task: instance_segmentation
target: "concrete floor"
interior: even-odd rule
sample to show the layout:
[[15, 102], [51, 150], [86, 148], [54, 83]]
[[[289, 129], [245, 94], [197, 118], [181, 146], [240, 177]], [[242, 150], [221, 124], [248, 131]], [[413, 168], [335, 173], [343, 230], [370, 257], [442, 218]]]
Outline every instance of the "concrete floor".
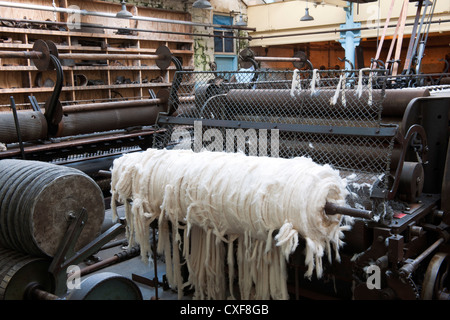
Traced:
[[[113, 264], [82, 276], [81, 281], [83, 281], [92, 275], [104, 272], [110, 272], [115, 273], [133, 280], [138, 286], [141, 292], [143, 300], [155, 299], [156, 295], [155, 288], [145, 282], [145, 279], [153, 280], [155, 272], [154, 271], [154, 267], [152, 263], [145, 263], [138, 254], [137, 256], [121, 262]], [[78, 265], [82, 269], [88, 266], [92, 266], [93, 263], [100, 262], [112, 257], [116, 254], [126, 250], [126, 246], [121, 245], [117, 245], [110, 248], [101, 250], [93, 255], [93, 260]], [[158, 288], [157, 295], [159, 300], [178, 300], [178, 294], [174, 290], [170, 289], [163, 290], [161, 283]], [[158, 258], [157, 271], [159, 282], [162, 283], [165, 272], [165, 265], [160, 256]], [[105, 212], [105, 221], [103, 225], [103, 232], [113, 225], [112, 220], [112, 214], [110, 209]], [[126, 239], [124, 232], [109, 242], [110, 243], [116, 243]], [[118, 208], [118, 213], [120, 217], [124, 216], [123, 206]], [[181, 299], [190, 299], [190, 296], [185, 296]], [[143, 278], [144, 280], [139, 280]]]

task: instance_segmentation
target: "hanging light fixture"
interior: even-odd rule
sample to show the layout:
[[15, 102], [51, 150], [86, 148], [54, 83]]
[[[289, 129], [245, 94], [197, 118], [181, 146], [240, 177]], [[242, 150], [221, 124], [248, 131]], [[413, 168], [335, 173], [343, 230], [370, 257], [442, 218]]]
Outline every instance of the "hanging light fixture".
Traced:
[[308, 1], [306, 1], [305, 15], [299, 20], [302, 21], [311, 21], [315, 19], [311, 16], [309, 14]]
[[117, 18], [128, 18], [133, 17], [133, 14], [127, 10], [126, 5], [126, 1], [124, 0], [122, 0], [121, 5], [122, 3], [122, 9], [116, 15]]
[[193, 8], [208, 9], [212, 9], [212, 6], [209, 1], [205, 0], [198, 0], [193, 3]]

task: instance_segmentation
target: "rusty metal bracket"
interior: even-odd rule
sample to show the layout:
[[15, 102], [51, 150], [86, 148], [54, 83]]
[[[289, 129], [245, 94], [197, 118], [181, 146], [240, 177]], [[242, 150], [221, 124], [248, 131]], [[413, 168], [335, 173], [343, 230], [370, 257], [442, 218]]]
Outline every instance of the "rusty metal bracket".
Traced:
[[88, 257], [96, 252], [106, 243], [123, 231], [124, 227], [124, 223], [117, 223], [77, 252], [76, 253], [74, 248], [88, 218], [88, 213], [84, 207], [77, 215], [72, 214], [68, 216], [72, 219], [70, 223], [64, 238], [60, 244], [57, 252], [53, 258], [48, 270], [53, 276], [55, 283], [55, 294], [59, 296], [66, 293], [67, 287], [67, 275], [66, 271], [69, 266], [78, 264]]

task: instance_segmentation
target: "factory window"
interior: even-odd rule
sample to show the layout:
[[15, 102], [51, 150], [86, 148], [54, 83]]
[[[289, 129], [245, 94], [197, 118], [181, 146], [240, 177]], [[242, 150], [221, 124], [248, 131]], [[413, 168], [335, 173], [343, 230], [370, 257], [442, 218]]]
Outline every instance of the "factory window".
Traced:
[[233, 35], [233, 33], [231, 32], [218, 31], [214, 31], [214, 35], [219, 36], [214, 38], [216, 40], [214, 41], [215, 47], [215, 52], [228, 53], [234, 53], [233, 38], [229, 38], [227, 37]]
[[[233, 33], [230, 29], [222, 28], [215, 28], [214, 33], [215, 37], [214, 38], [214, 45], [216, 53], [234, 53], [234, 44]], [[214, 15], [213, 19], [213, 23], [217, 25], [232, 25], [232, 17], [228, 16]]]

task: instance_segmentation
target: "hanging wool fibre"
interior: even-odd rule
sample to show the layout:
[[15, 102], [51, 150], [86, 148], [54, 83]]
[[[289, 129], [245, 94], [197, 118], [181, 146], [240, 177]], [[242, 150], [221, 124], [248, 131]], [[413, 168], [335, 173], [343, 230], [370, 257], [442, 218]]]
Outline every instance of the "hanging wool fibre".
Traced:
[[[326, 202], [344, 205], [347, 194], [346, 181], [339, 176], [339, 172], [326, 165], [318, 165], [308, 158], [301, 157], [292, 159], [247, 156], [240, 153], [210, 152], [206, 151], [195, 153], [190, 150], [167, 150], [149, 149], [144, 152], [124, 155], [113, 163], [111, 186], [113, 212], [116, 202], [125, 204], [128, 237], [130, 245], [140, 243], [142, 257], [146, 259], [151, 256], [149, 231], [151, 222], [158, 218], [158, 254], [165, 254], [167, 278], [172, 287], [181, 289], [188, 285], [194, 288], [194, 299], [215, 299], [236, 298], [233, 291], [234, 267], [236, 263], [240, 299], [288, 299], [286, 283], [286, 261], [298, 246], [299, 236], [305, 239], [305, 253], [306, 277], [311, 277], [314, 271], [319, 279], [322, 274], [322, 257], [326, 254], [331, 263], [332, 251], [339, 261], [339, 249], [342, 245], [343, 231], [351, 227], [344, 223], [340, 215], [325, 215], [324, 208]], [[181, 261], [187, 265], [190, 277], [183, 283], [180, 268]], [[169, 222], [183, 232], [170, 232]], [[228, 285], [224, 275], [228, 266]]]

